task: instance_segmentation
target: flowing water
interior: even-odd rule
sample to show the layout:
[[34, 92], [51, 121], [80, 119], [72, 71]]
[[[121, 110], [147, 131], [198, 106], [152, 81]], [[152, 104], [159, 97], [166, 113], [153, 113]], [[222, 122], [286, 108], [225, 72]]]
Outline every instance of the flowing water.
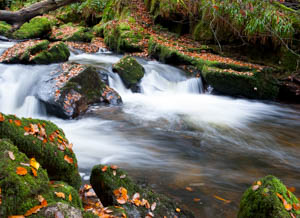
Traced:
[[[7, 65], [0, 64], [0, 111], [26, 117], [37, 117], [51, 120], [63, 128], [68, 138], [74, 145], [74, 150], [79, 161], [80, 170], [84, 180], [88, 180], [91, 168], [97, 163], [116, 164], [128, 170], [133, 178], [149, 185], [155, 190], [168, 195], [181, 202], [181, 206], [193, 210], [197, 217], [235, 217], [242, 194], [256, 179], [269, 174], [277, 176], [289, 186], [296, 187], [296, 194], [300, 195], [300, 105], [286, 105], [270, 102], [253, 101], [213, 95], [204, 93], [201, 79], [197, 78], [188, 79], [176, 68], [153, 61], [139, 60], [147, 71], [141, 82], [141, 93], [133, 93], [125, 88], [119, 76], [111, 71], [112, 64], [117, 62], [121, 57], [104, 52], [96, 54], [73, 54], [69, 60], [85, 64], [91, 64], [100, 69], [102, 74], [107, 75], [111, 87], [118, 91], [122, 97], [124, 105], [117, 107], [92, 106], [85, 115], [75, 120], [63, 120], [47, 115], [44, 107], [35, 96], [42, 80], [46, 78], [58, 65], [39, 66]], [[13, 44], [10, 43], [0, 43], [0, 52]], [[232, 202], [226, 203], [213, 197], [219, 196]], [[192, 187], [193, 193], [185, 190], [187, 186]], [[192, 198], [201, 198], [200, 202], [194, 202]]]

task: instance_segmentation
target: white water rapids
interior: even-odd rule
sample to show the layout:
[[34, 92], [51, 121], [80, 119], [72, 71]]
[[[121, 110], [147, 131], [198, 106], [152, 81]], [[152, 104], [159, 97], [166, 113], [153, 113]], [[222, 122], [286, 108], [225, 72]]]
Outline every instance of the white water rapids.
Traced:
[[[26, 117], [34, 117], [51, 120], [60, 126], [65, 132], [68, 138], [74, 145], [74, 150], [79, 161], [80, 169], [87, 175], [92, 166], [99, 163], [113, 163], [124, 167], [130, 171], [138, 178], [147, 177], [150, 184], [160, 184], [156, 189], [169, 194], [177, 190], [179, 195], [174, 194], [178, 199], [185, 200], [193, 198], [178, 188], [187, 185], [194, 186], [202, 200], [204, 205], [199, 209], [194, 205], [190, 206], [196, 213], [201, 212], [204, 217], [227, 215], [235, 212], [238, 202], [229, 208], [230, 212], [226, 213], [218, 208], [205, 206], [205, 202], [214, 202], [211, 198], [212, 190], [216, 190], [225, 197], [238, 199], [244, 189], [258, 177], [271, 173], [280, 176], [285, 175], [288, 183], [297, 187], [299, 181], [300, 169], [300, 147], [299, 142], [300, 110], [281, 105], [213, 95], [204, 93], [202, 82], [199, 78], [186, 78], [181, 70], [153, 61], [147, 61], [140, 60], [146, 70], [145, 75], [141, 82], [141, 93], [133, 93], [124, 86], [119, 76], [111, 71], [111, 65], [121, 58], [115, 55], [98, 53], [93, 55], [89, 54], [72, 55], [70, 61], [92, 64], [108, 74], [110, 86], [119, 92], [123, 100], [123, 106], [116, 107], [93, 106], [85, 116], [75, 120], [63, 120], [47, 115], [43, 104], [35, 97], [41, 80], [53, 71], [57, 65], [40, 66], [18, 65], [6, 65], [0, 64], [0, 112]], [[0, 53], [12, 43], [0, 43]], [[208, 207], [212, 210], [208, 213]]]

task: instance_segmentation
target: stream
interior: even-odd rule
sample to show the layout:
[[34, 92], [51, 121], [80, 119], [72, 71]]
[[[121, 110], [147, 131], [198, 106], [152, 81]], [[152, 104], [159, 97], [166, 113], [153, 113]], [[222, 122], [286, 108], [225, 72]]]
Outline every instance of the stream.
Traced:
[[[287, 186], [296, 188], [296, 196], [300, 197], [300, 105], [291, 105], [213, 95], [205, 92], [200, 78], [186, 78], [183, 72], [177, 68], [154, 61], [139, 60], [146, 70], [145, 75], [141, 82], [141, 93], [133, 93], [124, 86], [119, 76], [112, 72], [112, 65], [122, 57], [103, 51], [95, 54], [80, 53], [71, 55], [70, 61], [93, 65], [108, 77], [109, 83], [122, 97], [124, 105], [116, 107], [107, 107], [99, 105], [93, 105], [84, 116], [71, 120], [64, 120], [47, 115], [44, 105], [35, 97], [42, 82], [58, 65], [0, 65], [0, 112], [50, 120], [55, 123], [64, 130], [69, 141], [73, 143], [79, 164], [79, 169], [84, 181], [88, 182], [90, 169], [96, 164], [115, 164], [127, 170], [134, 179], [149, 185], [155, 190], [179, 201], [182, 208], [187, 208], [193, 211], [197, 217], [236, 217], [242, 194], [254, 181], [269, 174], [279, 177]], [[0, 42], [0, 54], [14, 43]], [[232, 201], [227, 203], [214, 197], [216, 196]], [[187, 186], [192, 188], [193, 192], [185, 190]], [[194, 202], [193, 198], [200, 198], [200, 202]]]

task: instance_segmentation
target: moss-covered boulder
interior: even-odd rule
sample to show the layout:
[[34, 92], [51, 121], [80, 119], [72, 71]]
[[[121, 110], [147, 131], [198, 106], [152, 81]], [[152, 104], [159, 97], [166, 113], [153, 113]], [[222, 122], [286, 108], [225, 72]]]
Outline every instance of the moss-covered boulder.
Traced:
[[[0, 203], [0, 217], [7, 217], [13, 215], [29, 215], [37, 210], [56, 204], [57, 202], [61, 202], [71, 207], [75, 207], [80, 211], [82, 208], [79, 197], [76, 190], [72, 187], [64, 183], [59, 182], [55, 183], [61, 187], [54, 187], [53, 183], [49, 183], [47, 172], [41, 167], [35, 164], [23, 153], [19, 152], [18, 148], [12, 144], [11, 140], [0, 139]], [[66, 198], [58, 197], [56, 193], [64, 193]], [[69, 198], [70, 194], [72, 197]]]
[[48, 64], [62, 62], [67, 61], [70, 55], [70, 53], [67, 46], [62, 42], [51, 43], [46, 40], [31, 40], [19, 43], [8, 49], [2, 54], [0, 58], [0, 62], [8, 64]]
[[284, 218], [296, 217], [300, 217], [300, 210], [295, 210], [300, 207], [299, 201], [286, 187], [280, 180], [273, 176], [269, 175], [261, 179], [254, 184], [244, 193], [241, 201], [239, 210], [238, 214], [238, 218], [253, 218], [257, 217], [266, 218], [273, 218], [277, 217]]
[[137, 85], [143, 77], [145, 72], [145, 70], [141, 64], [139, 64], [135, 58], [129, 56], [125, 56], [118, 62], [113, 66], [113, 71], [118, 73], [126, 86], [128, 88], [132, 89], [133, 91], [137, 91], [138, 89]]
[[66, 24], [59, 27], [53, 27], [52, 30], [50, 37], [51, 40], [60, 41], [66, 41], [85, 42], [91, 42], [93, 35], [89, 28], [87, 28], [80, 26], [75, 26], [70, 23], [68, 24]]
[[43, 81], [41, 81], [41, 88], [38, 94], [39, 99], [45, 103], [48, 113], [64, 118], [73, 118], [78, 116], [83, 113], [88, 109], [89, 105], [102, 102], [113, 105], [117, 105], [122, 103], [121, 97], [119, 96], [117, 92], [105, 85], [101, 80], [99, 74], [95, 68], [87, 65], [65, 63], [65, 64], [60, 65], [56, 71]]
[[98, 165], [93, 167], [90, 181], [93, 188], [104, 206], [121, 206], [126, 210], [129, 217], [144, 217], [151, 211], [150, 207], [152, 206], [153, 211], [152, 212], [155, 217], [165, 217], [163, 216], [172, 217], [187, 217], [191, 218], [194, 217], [192, 213], [183, 210], [182, 209], [180, 213], [175, 210], [180, 207], [171, 200], [165, 196], [154, 192], [148, 188], [142, 188], [134, 182], [127, 174], [124, 170], [109, 167], [102, 165]]
[[27, 39], [42, 38], [46, 36], [50, 32], [51, 28], [51, 21], [49, 21], [49, 19], [45, 17], [34, 17], [36, 18], [32, 18], [29, 22], [24, 23], [18, 30], [13, 33], [13, 37], [17, 39]]
[[81, 182], [81, 178], [78, 171], [76, 155], [73, 153], [72, 146], [65, 137], [64, 132], [54, 124], [49, 121], [34, 119], [18, 118], [12, 115], [1, 115], [5, 119], [0, 124], [0, 138], [5, 138], [9, 139], [17, 146], [20, 151], [24, 153], [30, 158], [35, 158], [48, 173], [50, 180], [64, 181], [77, 189], [79, 189]]
[[248, 98], [259, 99], [269, 99], [273, 100], [277, 98], [279, 91], [279, 87], [276, 80], [272, 76], [270, 72], [264, 71], [246, 71], [246, 72], [229, 69], [223, 69], [215, 67], [205, 66], [202, 70], [202, 75], [207, 84], [211, 85], [216, 91], [229, 95], [238, 96], [243, 96]]
[[10, 32], [12, 28], [12, 27], [11, 25], [6, 23], [7, 22], [1, 21], [0, 22], [0, 35], [2, 35], [8, 37], [10, 36]]
[[[143, 28], [139, 27], [138, 25], [135, 21], [131, 21], [125, 20], [126, 21], [114, 22], [110, 22], [102, 25], [106, 26], [102, 28], [100, 27], [102, 26], [95, 28], [96, 32], [99, 32], [98, 35], [101, 35], [101, 30], [103, 30], [103, 34], [105, 43], [110, 49], [118, 53], [140, 52], [144, 49], [143, 42], [144, 35], [142, 34]], [[135, 28], [132, 27], [135, 26]]]

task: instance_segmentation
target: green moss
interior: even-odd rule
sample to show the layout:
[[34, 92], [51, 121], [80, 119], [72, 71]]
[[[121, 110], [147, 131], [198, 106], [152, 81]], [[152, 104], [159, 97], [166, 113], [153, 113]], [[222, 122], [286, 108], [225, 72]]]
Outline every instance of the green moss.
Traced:
[[300, 49], [298, 49], [298, 55], [297, 55], [293, 53], [289, 50], [284, 47], [282, 47], [280, 51], [280, 64], [283, 68], [288, 70], [291, 71], [296, 71], [298, 66], [299, 69], [300, 67], [300, 58], [299, 53]]
[[[75, 155], [72, 150], [66, 148], [63, 152], [59, 148], [59, 139], [56, 137], [52, 143], [49, 136], [56, 131], [58, 131], [60, 136], [68, 143], [63, 131], [56, 126], [56, 125], [49, 121], [34, 119], [28, 119], [22, 118], [21, 120], [22, 126], [17, 126], [14, 122], [14, 120], [20, 120], [13, 115], [5, 116], [5, 121], [0, 123], [0, 138], [7, 138], [11, 140], [14, 144], [18, 146], [19, 150], [25, 153], [29, 157], [35, 157], [38, 162], [46, 169], [51, 180], [64, 181], [71, 185], [77, 189], [79, 188], [81, 183], [81, 179], [78, 172], [77, 164], [77, 160]], [[46, 143], [36, 137], [32, 135], [24, 135], [25, 133], [24, 126], [30, 126], [30, 124], [37, 124], [44, 125], [48, 139]], [[73, 164], [68, 163], [64, 159], [65, 155], [73, 159]], [[12, 119], [12, 123], [8, 122]]]
[[195, 40], [202, 41], [212, 41], [214, 38], [214, 36], [210, 28], [207, 24], [202, 21], [200, 21], [195, 27], [193, 33], [193, 37]]
[[10, 32], [12, 28], [12, 26], [3, 21], [0, 21], [0, 35], [4, 35], [4, 36], [8, 37], [10, 36]]
[[128, 88], [131, 88], [137, 85], [138, 82], [143, 78], [145, 70], [144, 70], [143, 66], [138, 63], [135, 58], [129, 56], [125, 56], [117, 63], [113, 66], [113, 70], [118, 73], [125, 84]]
[[[27, 156], [19, 151], [17, 147], [13, 145], [11, 141], [4, 139], [0, 139], [0, 183], [2, 204], [0, 204], [0, 217], [6, 217], [10, 215], [21, 215], [26, 213], [30, 209], [41, 204], [37, 197], [39, 196], [43, 197], [49, 205], [54, 204], [57, 202], [62, 202], [77, 208], [82, 209], [81, 201], [77, 192], [74, 188], [62, 182], [56, 182], [49, 186], [49, 181], [47, 173], [42, 167], [39, 167], [37, 171], [37, 176], [34, 176], [29, 165], [30, 162]], [[17, 167], [22, 167], [26, 169], [28, 173], [25, 175], [19, 175], [16, 173]], [[68, 198], [58, 198], [55, 194], [55, 192], [63, 192]], [[11, 159], [8, 152], [12, 152], [15, 159]], [[72, 197], [71, 202], [68, 197], [71, 193]], [[53, 185], [59, 185], [56, 187]]]
[[[290, 211], [288, 211], [285, 209], [281, 199], [277, 195], [277, 193], [283, 196], [287, 203], [292, 205], [299, 202], [297, 198], [290, 192], [288, 191], [286, 187], [280, 180], [273, 176], [267, 176], [259, 180], [262, 184], [258, 189], [254, 191], [251, 186], [244, 194], [241, 201], [239, 210], [238, 215], [239, 218], [252, 218], [256, 217], [265, 218], [274, 217], [287, 218], [291, 217], [290, 213], [292, 213], [298, 217], [300, 214], [300, 210], [296, 211], [293, 209]], [[289, 192], [290, 198], [288, 195]]]
[[[158, 194], [147, 188], [142, 188], [133, 181], [127, 174], [124, 170], [118, 169], [116, 171], [116, 176], [113, 175], [113, 170], [109, 166], [105, 172], [102, 171], [103, 165], [98, 165], [93, 168], [90, 181], [97, 195], [100, 199], [104, 206], [115, 205], [119, 205], [113, 193], [114, 190], [124, 187], [127, 191], [130, 198], [136, 193], [139, 193], [141, 197], [140, 199], [144, 199], [148, 200], [151, 205], [154, 201], [158, 204], [155, 210], [155, 217], [161, 217], [165, 216], [170, 217], [179, 216], [176, 212], [177, 205], [172, 201], [165, 196]], [[149, 212], [145, 207], [137, 207], [130, 203], [127, 203], [121, 206], [127, 210], [129, 217], [136, 211], [138, 211], [140, 216], [143, 217]], [[180, 213], [180, 217], [195, 217], [191, 213], [184, 211]], [[126, 175], [126, 177], [122, 179], [119, 176]]]
[[62, 89], [62, 96], [65, 96], [70, 90], [74, 90], [84, 96], [84, 100], [87, 104], [92, 103], [99, 101], [102, 95], [103, 90], [105, 87], [105, 85], [101, 80], [95, 68], [88, 66], [81, 73], [74, 77], [70, 79]]
[[65, 41], [87, 42], [91, 42], [91, 41], [93, 37], [93, 34], [90, 29], [85, 27], [79, 26], [75, 26], [71, 23], [69, 23], [59, 27], [59, 28], [55, 30], [55, 33], [52, 33], [50, 37], [51, 40], [60, 41], [60, 40]]
[[34, 56], [31, 61], [32, 62], [36, 64], [45, 64], [61, 62], [67, 61], [70, 55], [69, 49], [68, 48], [62, 41], [51, 46], [50, 49], [46, 50], [43, 51]]
[[106, 27], [103, 32], [104, 38], [104, 40], [107, 46], [112, 50], [118, 52], [116, 53], [135, 52], [142, 51], [143, 49], [143, 45], [142, 47], [141, 42], [143, 38], [143, 36], [139, 28], [132, 30], [130, 26], [127, 22], [120, 22], [116, 24], [110, 24], [106, 25]]
[[227, 94], [236, 96], [241, 95], [245, 97], [259, 99], [276, 99], [277, 95], [278, 95], [279, 89], [276, 83], [270, 76], [268, 72], [254, 72], [254, 76], [250, 76], [243, 74], [238, 74], [229, 72], [231, 71], [221, 70], [217, 68], [205, 66], [202, 70], [202, 75], [205, 81], [210, 85], [217, 91]]
[[45, 36], [50, 32], [51, 28], [51, 23], [47, 18], [43, 17], [35, 17], [28, 22], [23, 24], [18, 30], [13, 33], [14, 38], [19, 39], [26, 39], [37, 38], [41, 38]]

